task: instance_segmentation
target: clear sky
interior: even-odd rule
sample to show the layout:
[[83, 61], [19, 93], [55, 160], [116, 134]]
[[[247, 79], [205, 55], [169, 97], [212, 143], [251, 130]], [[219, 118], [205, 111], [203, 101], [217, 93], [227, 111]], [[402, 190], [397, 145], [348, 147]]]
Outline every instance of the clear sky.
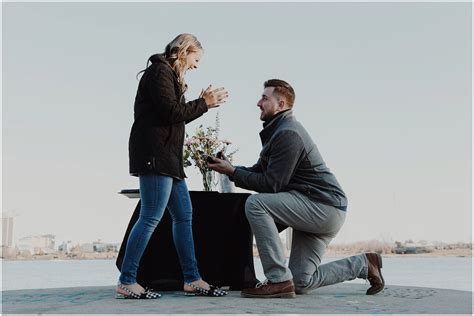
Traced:
[[[17, 238], [32, 234], [55, 234], [57, 242], [68, 240], [88, 242], [99, 238], [109, 242], [121, 241], [136, 202], [116, 193], [123, 188], [137, 188], [138, 180], [128, 174], [128, 137], [133, 118], [133, 103], [138, 82], [135, 77], [151, 54], [163, 51], [165, 45], [179, 33], [194, 33], [203, 44], [205, 51], [200, 68], [186, 76], [189, 86], [188, 99], [194, 99], [207, 84], [226, 87], [231, 95], [227, 103], [220, 108], [221, 136], [230, 140], [239, 150], [235, 157], [237, 165], [250, 165], [256, 162], [261, 146], [258, 134], [262, 127], [256, 105], [266, 79], [281, 78], [292, 84], [297, 94], [294, 112], [312, 136], [327, 164], [339, 181], [350, 199], [347, 220], [335, 242], [348, 242], [371, 239], [407, 240], [471, 241], [471, 203], [471, 3], [73, 3], [3, 3], [3, 97], [2, 101], [3, 181], [3, 211], [15, 213], [15, 234]], [[190, 190], [200, 190], [202, 186], [199, 174], [193, 167], [186, 169]], [[212, 111], [186, 127], [189, 134], [199, 125], [213, 125], [216, 111]]]

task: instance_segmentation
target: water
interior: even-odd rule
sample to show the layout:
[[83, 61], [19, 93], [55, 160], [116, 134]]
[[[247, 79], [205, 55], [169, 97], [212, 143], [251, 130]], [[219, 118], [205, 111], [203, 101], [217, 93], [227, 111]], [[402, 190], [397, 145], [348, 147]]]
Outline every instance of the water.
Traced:
[[40, 260], [32, 261], [4, 261], [2, 263], [2, 290], [32, 289], [43, 288], [77, 287], [80, 286], [102, 286], [115, 284], [118, 279], [119, 273], [115, 265], [115, 260], [60, 260], [44, 261]]
[[[119, 275], [114, 260], [67, 260], [63, 261], [2, 261], [2, 290], [9, 290], [70, 287], [89, 286], [109, 286], [115, 284]], [[393, 285], [425, 287], [472, 291], [472, 258], [468, 257], [410, 257], [385, 257], [382, 271], [387, 285]], [[257, 276], [261, 281], [264, 277], [259, 258], [255, 258], [255, 268]], [[349, 283], [365, 283], [365, 280], [356, 279]], [[323, 263], [339, 259], [334, 257], [324, 259]]]

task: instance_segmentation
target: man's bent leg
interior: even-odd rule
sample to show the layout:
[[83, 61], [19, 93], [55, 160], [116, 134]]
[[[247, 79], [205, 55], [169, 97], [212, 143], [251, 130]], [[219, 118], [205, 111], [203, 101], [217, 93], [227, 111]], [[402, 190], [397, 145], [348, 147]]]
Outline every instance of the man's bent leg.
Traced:
[[322, 259], [327, 247], [343, 225], [346, 213], [334, 207], [323, 204], [316, 203], [316, 207], [312, 210], [316, 216], [317, 220], [312, 223], [308, 223], [308, 227], [302, 227], [306, 231], [293, 230], [293, 240], [289, 266], [294, 276], [295, 288], [297, 293], [303, 294], [313, 289], [325, 286], [339, 283], [357, 278], [367, 278], [367, 271], [368, 263], [366, 255], [359, 255], [350, 257], [320, 265]]
[[[355, 256], [322, 265], [320, 264], [327, 247], [331, 241], [337, 234], [341, 228], [345, 220], [346, 213], [334, 207], [313, 201], [301, 193], [293, 191], [289, 193], [295, 198], [293, 203], [295, 207], [290, 214], [285, 213], [284, 217], [278, 219], [293, 227], [293, 236], [291, 253], [289, 267], [293, 275], [297, 293], [305, 293], [312, 289], [324, 286], [339, 283], [348, 280], [367, 277], [367, 258], [365, 255]], [[291, 218], [284, 218], [289, 215]]]
[[307, 287], [312, 284], [319, 267], [327, 246], [327, 242], [319, 237], [315, 234], [301, 231], [293, 229], [291, 251], [289, 263], [289, 267], [294, 277], [295, 289], [297, 294], [301, 294], [305, 292]]
[[[381, 256], [375, 253], [364, 253], [366, 254], [357, 255], [334, 261], [315, 267], [312, 275], [310, 275], [311, 267], [309, 264], [311, 257], [306, 262], [302, 261], [301, 267], [306, 266], [307, 271], [295, 272], [300, 270], [292, 269], [295, 282], [295, 290], [297, 294], [305, 294], [313, 289], [359, 278], [369, 280], [371, 286], [366, 293], [368, 295], [373, 295], [378, 293], [384, 289], [385, 283], [380, 269], [382, 268], [382, 260]], [[292, 265], [292, 261], [290, 258], [290, 269]]]
[[284, 250], [275, 222], [269, 210], [276, 204], [280, 204], [278, 194], [255, 194], [248, 197], [245, 207], [247, 217], [254, 235], [265, 275], [268, 280], [273, 283], [277, 283], [287, 281], [292, 279], [291, 271], [287, 268]]
[[331, 262], [321, 265], [315, 269], [313, 274], [309, 276], [309, 273], [295, 274], [295, 290], [297, 294], [305, 294], [314, 289], [325, 286], [339, 283], [359, 278], [367, 279], [367, 268], [368, 264], [366, 254], [357, 255]]
[[[296, 191], [276, 193], [263, 193], [250, 196], [247, 200], [246, 207], [246, 213], [255, 236], [265, 275], [270, 281], [279, 282], [291, 279], [293, 268], [290, 256], [290, 269], [286, 268], [283, 248], [276, 227], [275, 222], [291, 227], [296, 231], [312, 233], [320, 233], [321, 235], [334, 237], [344, 222], [345, 213], [337, 209], [314, 202], [305, 195]], [[303, 244], [299, 249], [302, 253], [295, 252], [298, 258], [297, 263], [299, 264], [309, 256], [313, 259], [316, 253], [320, 253], [317, 265], [319, 265], [325, 247], [316, 247], [310, 240], [307, 244]], [[292, 256], [300, 244], [293, 241]]]

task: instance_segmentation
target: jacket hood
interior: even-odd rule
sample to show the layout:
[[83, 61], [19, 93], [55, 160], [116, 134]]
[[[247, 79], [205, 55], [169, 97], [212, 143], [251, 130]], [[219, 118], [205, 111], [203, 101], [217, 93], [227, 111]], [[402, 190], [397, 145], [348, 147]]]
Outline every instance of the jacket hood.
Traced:
[[153, 54], [149, 59], [149, 60], [152, 64], [155, 63], [164, 63], [168, 64], [168, 63], [164, 57], [163, 54]]

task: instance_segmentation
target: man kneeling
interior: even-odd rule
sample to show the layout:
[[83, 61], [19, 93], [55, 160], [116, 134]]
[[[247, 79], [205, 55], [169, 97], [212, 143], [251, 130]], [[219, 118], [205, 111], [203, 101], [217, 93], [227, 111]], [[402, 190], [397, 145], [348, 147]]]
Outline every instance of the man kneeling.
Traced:
[[[243, 289], [241, 296], [255, 298], [295, 297], [295, 294], [304, 294], [313, 289], [357, 278], [368, 279], [371, 285], [366, 294], [371, 295], [382, 291], [384, 287], [384, 280], [381, 273], [382, 259], [379, 254], [367, 253], [320, 265], [323, 256], [328, 245], [340, 230], [345, 220], [347, 205], [347, 198], [336, 178], [326, 166], [316, 146], [305, 129], [295, 118], [292, 111], [295, 95], [293, 88], [285, 81], [274, 79], [265, 82], [263, 94], [257, 105], [261, 111], [260, 118], [264, 123], [260, 136], [263, 147], [256, 165], [249, 167], [233, 166], [228, 160], [215, 158], [208, 165], [211, 169], [229, 176], [238, 187], [259, 192], [249, 197], [246, 203], [246, 214], [255, 237], [266, 280], [253, 288]], [[292, 245], [288, 268], [286, 265], [283, 246], [279, 237], [278, 226], [293, 227]]]

